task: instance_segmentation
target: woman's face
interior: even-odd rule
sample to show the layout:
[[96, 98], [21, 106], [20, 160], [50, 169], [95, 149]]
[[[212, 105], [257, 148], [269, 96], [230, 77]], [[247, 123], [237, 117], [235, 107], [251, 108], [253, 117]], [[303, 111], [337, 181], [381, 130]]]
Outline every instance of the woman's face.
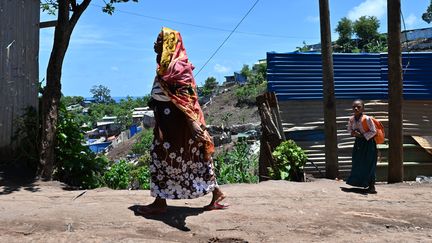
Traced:
[[161, 32], [158, 36], [156, 41], [154, 43], [154, 51], [156, 52], [157, 56], [157, 62], [159, 63], [162, 52], [163, 42], [163, 33]]

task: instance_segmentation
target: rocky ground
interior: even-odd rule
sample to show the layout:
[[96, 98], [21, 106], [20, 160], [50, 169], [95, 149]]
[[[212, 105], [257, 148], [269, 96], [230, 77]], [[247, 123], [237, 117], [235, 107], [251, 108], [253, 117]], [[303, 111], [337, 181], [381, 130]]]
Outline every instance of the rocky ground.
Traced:
[[207, 105], [203, 106], [203, 111], [207, 124], [219, 126], [223, 125], [227, 127], [236, 124], [257, 123], [261, 122], [257, 106], [253, 105], [245, 105], [247, 104], [239, 105], [237, 103], [237, 98], [235, 93], [238, 88], [237, 84], [236, 86], [230, 87], [228, 91], [221, 93], [214, 97], [212, 99]]
[[232, 205], [229, 209], [221, 211], [203, 211], [202, 206], [210, 201], [210, 196], [192, 200], [169, 201], [168, 213], [160, 216], [141, 216], [134, 213], [136, 207], [152, 201], [148, 191], [111, 190], [106, 188], [83, 191], [67, 191], [59, 182], [36, 182], [23, 185], [0, 181], [0, 242], [432, 242], [432, 183], [377, 184], [378, 195], [371, 195], [345, 189], [347, 185], [341, 181], [320, 179], [312, 182], [300, 183], [281, 181], [270, 181], [257, 184], [240, 184], [221, 186], [228, 196], [226, 201]]

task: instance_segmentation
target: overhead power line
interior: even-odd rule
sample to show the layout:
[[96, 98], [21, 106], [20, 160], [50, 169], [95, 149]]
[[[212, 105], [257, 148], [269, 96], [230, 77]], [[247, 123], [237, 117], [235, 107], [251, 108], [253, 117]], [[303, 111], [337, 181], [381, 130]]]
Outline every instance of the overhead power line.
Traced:
[[[117, 9], [116, 8], [115, 12], [149, 19], [164, 22], [172, 23], [187, 26], [203, 29], [210, 30], [225, 32], [231, 32], [231, 30], [212, 26], [202, 25], [185, 22], [164, 18], [156, 17], [142, 14], [134, 12]], [[234, 32], [240, 34], [249, 35], [267, 37], [273, 38], [292, 39], [319, 39], [319, 37], [305, 36], [297, 36], [281, 35], [277, 35], [266, 33], [249, 32], [239, 31]], [[89, 5], [93, 7], [103, 8], [103, 5], [91, 4]]]
[[259, 1], [260, 0], [256, 0], [255, 2], [247, 12], [242, 18], [239, 22], [231, 32], [219, 46], [210, 57], [198, 71], [195, 75], [195, 77], [197, 76], [216, 54], [222, 47], [227, 41], [231, 36], [244, 20], [250, 13], [252, 11]]

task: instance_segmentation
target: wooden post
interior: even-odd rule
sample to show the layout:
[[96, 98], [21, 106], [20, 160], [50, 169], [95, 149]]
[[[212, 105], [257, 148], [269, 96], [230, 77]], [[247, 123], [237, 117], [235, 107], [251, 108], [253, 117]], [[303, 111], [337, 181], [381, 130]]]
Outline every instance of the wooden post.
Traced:
[[268, 168], [274, 168], [275, 163], [273, 159], [272, 152], [285, 138], [283, 134], [283, 130], [280, 119], [278, 102], [275, 93], [266, 93], [257, 97], [256, 100], [258, 109], [261, 119], [261, 128], [262, 132], [261, 139], [259, 163], [259, 177], [260, 181], [267, 180], [270, 178]]
[[338, 168], [337, 145], [336, 111], [333, 65], [331, 36], [329, 7], [328, 0], [319, 0], [320, 16], [321, 43], [323, 78], [323, 104], [324, 116], [325, 138], [325, 153], [326, 173], [326, 177], [330, 179], [334, 179], [338, 177]]
[[389, 154], [388, 158], [389, 162], [388, 167], [388, 183], [403, 182], [403, 122], [402, 113], [403, 93], [401, 49], [401, 21], [400, 17], [401, 5], [400, 0], [387, 0], [388, 20], [388, 92], [389, 97], [388, 101], [389, 129], [388, 133], [389, 143]]

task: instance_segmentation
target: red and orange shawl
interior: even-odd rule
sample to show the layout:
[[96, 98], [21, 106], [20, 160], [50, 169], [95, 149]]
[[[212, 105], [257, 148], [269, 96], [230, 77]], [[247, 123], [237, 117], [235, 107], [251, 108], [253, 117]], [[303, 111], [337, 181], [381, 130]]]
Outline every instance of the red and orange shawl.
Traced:
[[[174, 30], [165, 27], [162, 29], [163, 41], [163, 45], [160, 63], [158, 63], [157, 72], [157, 77], [163, 91], [180, 110], [184, 112], [186, 116], [204, 126], [206, 125], [203, 113], [199, 104], [196, 85], [193, 75], [194, 66], [189, 62], [180, 33]], [[206, 130], [205, 155], [206, 159], [209, 159], [214, 150], [214, 145], [210, 136]]]

